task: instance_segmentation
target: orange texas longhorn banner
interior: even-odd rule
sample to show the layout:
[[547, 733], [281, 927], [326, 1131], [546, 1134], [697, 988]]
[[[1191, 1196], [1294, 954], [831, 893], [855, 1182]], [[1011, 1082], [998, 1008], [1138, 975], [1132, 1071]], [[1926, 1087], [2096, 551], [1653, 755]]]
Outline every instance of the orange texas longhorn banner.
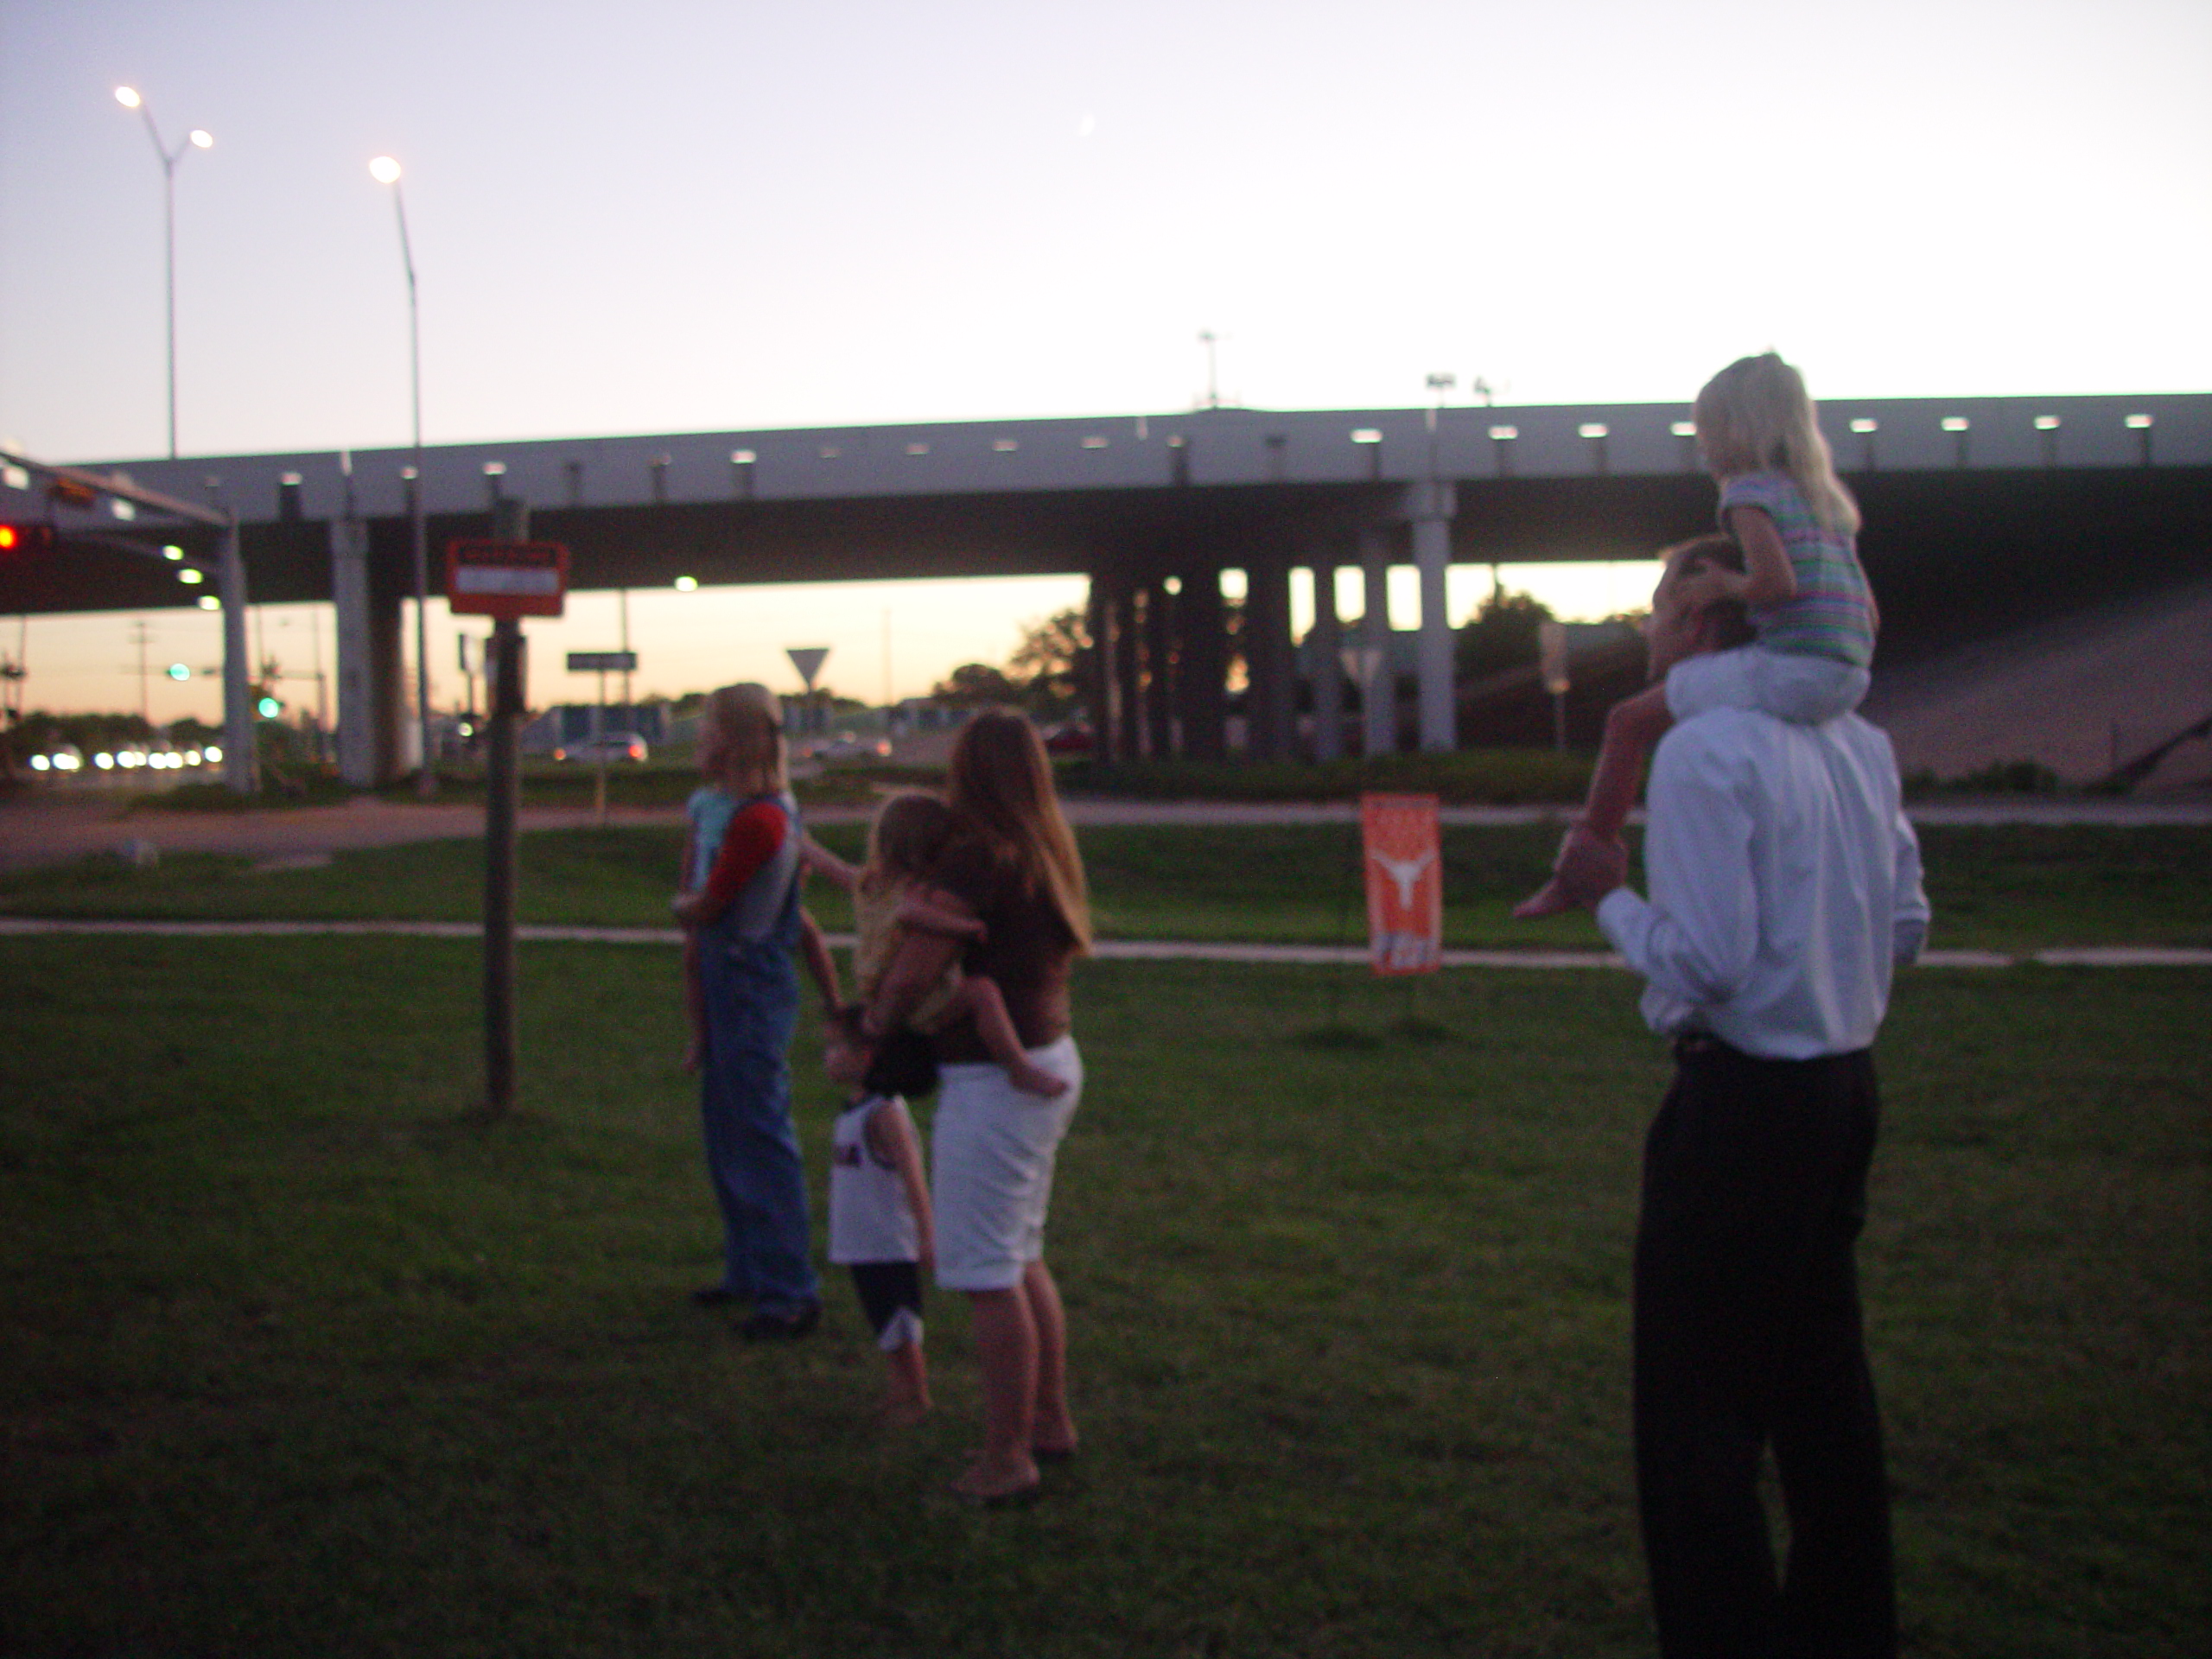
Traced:
[[1441, 966], [1442, 890], [1438, 798], [1431, 795], [1364, 794], [1361, 801], [1370, 950], [1375, 972], [1385, 976], [1436, 971]]

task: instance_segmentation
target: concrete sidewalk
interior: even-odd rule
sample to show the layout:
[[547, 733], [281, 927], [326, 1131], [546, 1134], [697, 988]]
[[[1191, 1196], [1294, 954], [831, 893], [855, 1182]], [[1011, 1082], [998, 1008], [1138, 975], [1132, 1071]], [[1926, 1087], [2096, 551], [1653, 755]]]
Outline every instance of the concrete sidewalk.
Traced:
[[[0, 803], [0, 871], [68, 861], [142, 841], [162, 854], [197, 851], [264, 860], [294, 859], [419, 841], [480, 836], [484, 828], [481, 805], [405, 803], [365, 795], [334, 805], [238, 811], [163, 811], [150, 806], [128, 812], [111, 797], [35, 793]], [[2212, 798], [2154, 800], [2069, 798], [1942, 802], [1910, 808], [1915, 822], [1926, 824], [2150, 825], [2212, 825]], [[1073, 798], [1065, 804], [1075, 825], [1352, 825], [1359, 815], [1356, 803], [1255, 803], [1147, 802]], [[1440, 816], [1446, 825], [1565, 824], [1570, 808], [1553, 806], [1446, 806]], [[523, 832], [588, 827], [595, 821], [591, 808], [524, 806], [518, 817]], [[684, 820], [681, 808], [610, 808], [606, 822], [613, 826], [681, 828]], [[871, 807], [810, 808], [807, 819], [813, 823], [863, 823]]]
[[[481, 925], [463, 922], [272, 920], [232, 922], [0, 917], [0, 937], [105, 936], [204, 938], [388, 937], [471, 941], [481, 938]], [[1100, 959], [1128, 961], [1198, 960], [1224, 963], [1364, 966], [1370, 958], [1365, 946], [1218, 942], [1099, 940], [1093, 953]], [[2059, 947], [2024, 954], [1975, 950], [1929, 950], [1919, 963], [1930, 968], [1999, 969], [2027, 964], [2104, 968], [2212, 967], [2212, 949], [2137, 946]], [[1626, 969], [1618, 955], [1600, 950], [1446, 950], [1443, 967], [1497, 970]], [[676, 948], [683, 938], [676, 929], [537, 925], [522, 925], [516, 931], [522, 943], [571, 943]], [[850, 934], [830, 934], [832, 946], [849, 950], [855, 943]]]

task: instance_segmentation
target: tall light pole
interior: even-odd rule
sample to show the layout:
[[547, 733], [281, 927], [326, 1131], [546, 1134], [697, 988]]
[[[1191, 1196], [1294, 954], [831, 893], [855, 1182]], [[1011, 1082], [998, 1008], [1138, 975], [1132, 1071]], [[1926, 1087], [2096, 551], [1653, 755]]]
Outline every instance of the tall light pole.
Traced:
[[436, 789], [429, 685], [427, 637], [427, 592], [428, 566], [420, 391], [419, 309], [416, 281], [401, 186], [402, 168], [394, 157], [374, 157], [368, 165], [372, 179], [391, 187], [407, 282], [410, 310], [412, 461], [408, 481], [412, 545], [414, 594], [416, 609], [416, 683], [421, 760], [416, 791], [423, 799], [434, 796]]
[[127, 86], [117, 88], [114, 95], [121, 105], [140, 111], [163, 169], [165, 211], [168, 427], [169, 459], [177, 458], [176, 378], [175, 261], [175, 201], [174, 183], [176, 166], [189, 149], [209, 149], [214, 141], [206, 130], [194, 128], [173, 149], [163, 143], [149, 110], [138, 91]]

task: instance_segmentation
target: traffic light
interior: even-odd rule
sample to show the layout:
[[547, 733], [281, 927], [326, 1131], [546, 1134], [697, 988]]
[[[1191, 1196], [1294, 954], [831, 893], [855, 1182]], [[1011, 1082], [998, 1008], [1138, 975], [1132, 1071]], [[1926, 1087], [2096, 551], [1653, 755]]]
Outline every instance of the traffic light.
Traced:
[[264, 694], [259, 697], [256, 704], [257, 713], [264, 719], [275, 719], [282, 713], [283, 705], [281, 701], [274, 696]]
[[0, 521], [0, 559], [20, 557], [51, 551], [54, 544], [54, 529], [49, 523]]

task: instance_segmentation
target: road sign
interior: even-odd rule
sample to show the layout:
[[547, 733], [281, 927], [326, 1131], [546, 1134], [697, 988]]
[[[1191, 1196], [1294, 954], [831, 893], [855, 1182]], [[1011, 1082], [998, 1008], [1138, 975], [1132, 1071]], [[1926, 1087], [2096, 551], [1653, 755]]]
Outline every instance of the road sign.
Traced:
[[446, 593], [452, 613], [513, 619], [526, 616], [562, 616], [568, 581], [569, 553], [565, 545], [552, 543], [455, 540], [448, 545]]
[[830, 651], [830, 647], [787, 647], [787, 655], [809, 690], [812, 690], [818, 672]]
[[1361, 796], [1371, 957], [1375, 973], [1387, 976], [1435, 971], [1441, 967], [1441, 884], [1439, 803], [1435, 795], [1370, 794]]
[[582, 652], [567, 653], [566, 664], [569, 672], [634, 672], [638, 665], [638, 655], [633, 651]]

